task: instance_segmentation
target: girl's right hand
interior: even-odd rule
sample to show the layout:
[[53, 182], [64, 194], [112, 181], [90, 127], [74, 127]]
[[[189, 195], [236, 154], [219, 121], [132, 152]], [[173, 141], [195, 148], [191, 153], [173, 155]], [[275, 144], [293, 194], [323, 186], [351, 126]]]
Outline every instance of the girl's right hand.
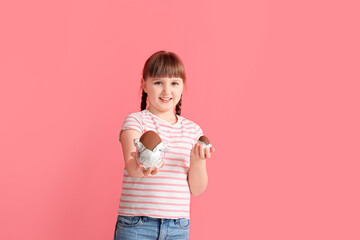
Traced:
[[[160, 168], [158, 168], [152, 169], [151, 167], [146, 170], [142, 170], [142, 171], [144, 175], [144, 176], [148, 176], [149, 174], [154, 175], [156, 175], [158, 173], [159, 169], [163, 167], [165, 162], [164, 161]], [[141, 170], [143, 166], [143, 164], [138, 164], [138, 166]]]
[[[148, 176], [149, 174], [154, 175], [156, 175], [159, 171], [159, 169], [163, 167], [165, 163], [164, 161], [160, 168], [158, 168], [152, 169], [151, 167], [146, 170], [142, 170], [143, 164], [137, 164], [136, 162], [137, 167], [136, 167], [138, 171], [142, 171], [142, 172], [144, 176]], [[137, 154], [136, 152], [132, 152], [131, 155], [134, 159], [135, 162], [136, 160], [136, 154]]]

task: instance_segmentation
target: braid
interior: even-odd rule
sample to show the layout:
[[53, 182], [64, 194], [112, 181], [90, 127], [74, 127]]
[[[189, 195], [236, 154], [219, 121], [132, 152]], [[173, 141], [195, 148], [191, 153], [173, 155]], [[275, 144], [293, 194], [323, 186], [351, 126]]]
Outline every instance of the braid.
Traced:
[[181, 115], [181, 111], [182, 99], [182, 95], [177, 105], [176, 106], [176, 113], [177, 115]]
[[142, 94], [141, 109], [141, 110], [145, 110], [146, 109], [147, 101], [147, 93], [143, 92], [145, 91], [143, 89]]

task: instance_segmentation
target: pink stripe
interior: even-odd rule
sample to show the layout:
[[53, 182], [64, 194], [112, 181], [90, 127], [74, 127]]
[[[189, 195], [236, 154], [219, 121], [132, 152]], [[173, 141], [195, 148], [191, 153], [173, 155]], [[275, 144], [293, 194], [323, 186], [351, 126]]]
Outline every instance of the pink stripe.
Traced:
[[140, 210], [147, 210], [158, 211], [173, 212], [182, 212], [187, 213], [190, 211], [186, 210], [178, 210], [164, 209], [160, 209], [148, 208], [144, 208], [128, 207], [120, 207], [118, 208], [125, 209]]
[[180, 167], [181, 168], [187, 169], [190, 167], [180, 165], [172, 164], [166, 164], [166, 166]]
[[129, 127], [125, 127], [121, 130], [134, 130], [139, 132], [142, 133], [141, 129], [131, 127], [127, 128]]
[[152, 122], [150, 122], [152, 121], [147, 119], [143, 121], [149, 124], [153, 124], [151, 125], [157, 126]]
[[180, 134], [185, 133], [191, 135], [193, 135], [197, 133], [198, 132], [194, 132], [186, 131], [179, 129], [175, 129], [178, 130], [182, 130], [180, 131], [168, 131], [160, 130], [161, 133], [166, 134]]
[[137, 125], [133, 124], [127, 124], [126, 127], [132, 126], [130, 127], [136, 127], [141, 128]]
[[[186, 174], [188, 173], [186, 172], [175, 171], [169, 170], [161, 170], [161, 172], [175, 173]], [[166, 166], [166, 165], [165, 164], [165, 166]]]
[[143, 195], [127, 194], [122, 194], [122, 196], [135, 197], [153, 198], [169, 199], [187, 200], [190, 200], [190, 198], [184, 197], [185, 198], [181, 197], [169, 197], [161, 196], [147, 195]]
[[142, 130], [136, 125], [126, 125], [125, 127], [124, 125], [124, 130], [128, 128], [132, 129], [132, 127], [135, 127], [137, 131], [138, 130]]
[[170, 126], [165, 125], [160, 123], [158, 123], [158, 125], [166, 128], [175, 129], [181, 129], [179, 128], [178, 128]]
[[180, 206], [187, 206], [190, 204], [185, 204], [169, 203], [153, 202], [136, 201], [130, 201], [124, 200], [120, 200], [121, 202], [128, 203], [132, 203], [147, 204], [162, 205]]
[[[186, 131], [180, 128], [174, 128], [164, 125], [160, 123], [157, 125], [164, 127], [169, 128], [174, 131], [166, 131], [159, 129], [162, 133], [168, 133], [172, 134], [177, 133], [181, 134], [182, 133], [186, 133], [192, 135], [196, 133], [195, 131]], [[179, 130], [180, 131], [175, 131], [175, 130]]]
[[173, 152], [169, 152], [171, 151], [165, 153], [168, 154], [180, 155], [188, 157], [191, 155], [189, 154], [183, 153]]
[[179, 139], [185, 138], [189, 139], [194, 140], [194, 138], [189, 136], [165, 136], [164, 134], [160, 133], [158, 134], [163, 136], [163, 138], [171, 138], [169, 139], [174, 138], [181, 138]]
[[175, 143], [188, 144], [192, 146], [192, 143], [184, 141], [168, 141], [168, 143], [175, 144]]
[[165, 160], [169, 160], [178, 161], [189, 163], [191, 161], [184, 159], [180, 159], [174, 158], [164, 157]]
[[135, 182], [123, 181], [123, 183], [130, 184], [138, 184], [147, 185], [151, 185], [158, 186], [156, 185], [163, 186], [175, 186], [188, 187], [188, 185], [186, 184], [178, 184], [162, 183], [158, 183], [142, 182]]
[[140, 191], [148, 191], [161, 192], [165, 192], [180, 193], [189, 193], [189, 191], [180, 191], [170, 190], [166, 190], [150, 189], [145, 189], [129, 188], [123, 188], [123, 190], [127, 190]]
[[[188, 218], [188, 216], [171, 216], [163, 215], [149, 214], [149, 217], [153, 217], [166, 218], [172, 219], [173, 218]], [[132, 213], [124, 212], [119, 211], [118, 214], [121, 215], [126, 215], [124, 214], [128, 215], [137, 216], [143, 216], [136, 213]]]
[[[146, 176], [143, 178], [149, 178], [153, 179], [151, 178], [158, 179], [167, 179], [182, 180], [186, 180], [186, 178], [170, 177], [164, 177], [156, 176], [152, 176], [148, 175], [150, 176]], [[132, 176], [128, 175], [124, 174], [124, 177], [130, 177]]]
[[127, 119], [126, 124], [130, 123], [134, 123], [138, 125], [140, 123], [138, 121], [134, 120], [128, 120]]
[[168, 143], [168, 147], [171, 149], [181, 149], [189, 151], [192, 150], [186, 147], [174, 146], [173, 146], [169, 144]]
[[134, 116], [130, 116], [130, 115], [126, 118], [126, 122], [132, 119], [138, 122], [140, 121]]

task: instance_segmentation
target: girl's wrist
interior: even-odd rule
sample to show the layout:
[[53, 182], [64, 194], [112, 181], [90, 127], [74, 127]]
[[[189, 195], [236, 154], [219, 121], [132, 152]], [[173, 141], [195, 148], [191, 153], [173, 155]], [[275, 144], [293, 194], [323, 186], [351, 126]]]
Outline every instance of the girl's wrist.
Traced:
[[194, 158], [195, 159], [191, 159], [190, 164], [190, 168], [195, 167], [206, 167], [206, 159]]

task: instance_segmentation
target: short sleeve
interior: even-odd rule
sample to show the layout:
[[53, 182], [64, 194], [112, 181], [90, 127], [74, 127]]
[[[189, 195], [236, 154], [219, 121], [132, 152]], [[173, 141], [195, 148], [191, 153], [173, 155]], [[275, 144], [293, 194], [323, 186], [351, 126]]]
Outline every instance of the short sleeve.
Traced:
[[[124, 130], [135, 130], [141, 133], [142, 135], [143, 131], [143, 127], [141, 119], [141, 117], [133, 113], [129, 115], [124, 119], [124, 120], [120, 133]], [[120, 139], [120, 134], [119, 137]]]

